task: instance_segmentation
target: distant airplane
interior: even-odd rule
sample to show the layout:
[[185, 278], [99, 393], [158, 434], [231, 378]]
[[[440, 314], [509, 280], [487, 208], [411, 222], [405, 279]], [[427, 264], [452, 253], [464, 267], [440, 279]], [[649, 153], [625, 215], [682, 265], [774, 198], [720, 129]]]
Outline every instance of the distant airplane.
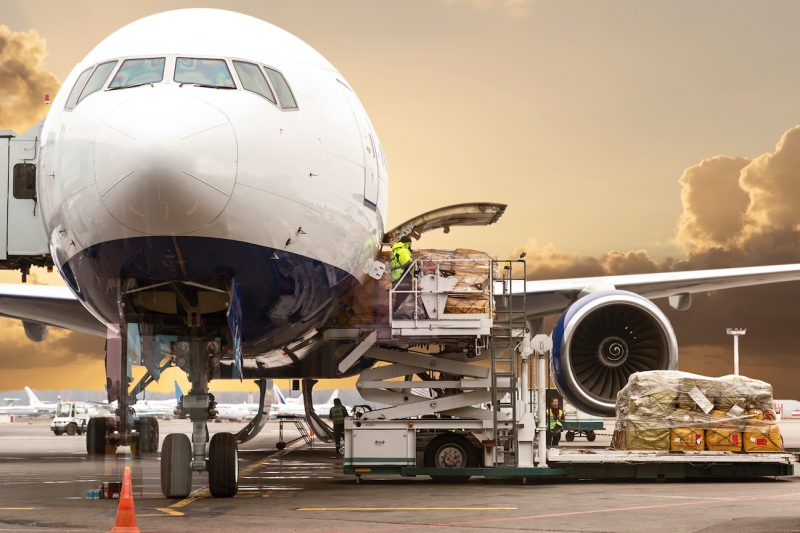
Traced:
[[179, 385], [176, 380], [174, 383], [174, 398], [166, 400], [155, 400], [139, 399], [132, 407], [135, 413], [140, 416], [153, 416], [157, 418], [173, 418], [175, 410], [183, 394]]
[[[270, 418], [291, 417], [297, 417], [304, 418], [306, 413], [302, 394], [295, 398], [286, 398], [278, 386], [274, 384], [273, 389], [274, 398], [270, 413]], [[326, 402], [319, 404], [314, 404], [314, 409], [319, 416], [328, 418], [330, 409], [334, 406], [334, 400], [339, 397], [339, 389], [334, 391]], [[348, 408], [349, 413], [350, 407], [344, 406]]]
[[54, 415], [56, 411], [59, 402], [44, 402], [39, 400], [39, 399], [30, 387], [25, 386], [24, 389], [28, 397], [30, 406], [34, 408], [36, 412], [35, 414], [48, 415]]

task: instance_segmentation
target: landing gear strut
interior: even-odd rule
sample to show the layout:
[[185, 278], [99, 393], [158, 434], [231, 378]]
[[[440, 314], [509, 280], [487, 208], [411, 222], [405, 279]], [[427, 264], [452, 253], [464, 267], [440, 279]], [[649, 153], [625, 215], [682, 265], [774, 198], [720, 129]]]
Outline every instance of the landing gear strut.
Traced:
[[180, 416], [187, 414], [192, 423], [192, 434], [191, 441], [184, 434], [168, 434], [162, 451], [161, 472], [162, 493], [169, 498], [184, 498], [190, 493], [192, 473], [209, 471], [209, 491], [216, 497], [233, 497], [238, 491], [238, 448], [235, 435], [228, 433], [220, 433], [213, 436], [209, 447], [208, 420], [216, 417], [215, 403], [212, 396], [208, 391], [209, 366], [213, 359], [212, 342], [207, 345], [195, 337], [195, 340], [181, 343], [177, 348], [182, 353], [175, 353], [178, 364], [188, 372], [192, 387], [189, 393], [182, 398]]
[[117, 402], [116, 417], [93, 417], [89, 420], [86, 430], [86, 443], [87, 453], [91, 456], [115, 455], [118, 446], [130, 446], [133, 455], [157, 453], [159, 443], [158, 421], [152, 417], [137, 417], [129, 407], [130, 399], [128, 392], [130, 378], [128, 374], [127, 337], [126, 325], [122, 324], [108, 327], [106, 339], [106, 358], [107, 393], [109, 403]]

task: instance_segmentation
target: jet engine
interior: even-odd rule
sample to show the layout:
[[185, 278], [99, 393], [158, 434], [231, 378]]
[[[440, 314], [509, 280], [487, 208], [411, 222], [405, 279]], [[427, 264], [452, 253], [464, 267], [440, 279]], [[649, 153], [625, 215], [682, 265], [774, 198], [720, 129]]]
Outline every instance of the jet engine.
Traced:
[[639, 371], [673, 369], [677, 367], [678, 351], [675, 333], [668, 319], [656, 305], [639, 295], [625, 291], [604, 291], [588, 295], [576, 301], [560, 317], [553, 332], [553, 347], [551, 359], [551, 374], [561, 395], [578, 410], [598, 416], [614, 416], [617, 393], [626, 385], [630, 375]]
[[36, 322], [26, 321], [22, 321], [25, 334], [28, 339], [33, 342], [41, 342], [45, 340], [49, 331], [48, 325]]

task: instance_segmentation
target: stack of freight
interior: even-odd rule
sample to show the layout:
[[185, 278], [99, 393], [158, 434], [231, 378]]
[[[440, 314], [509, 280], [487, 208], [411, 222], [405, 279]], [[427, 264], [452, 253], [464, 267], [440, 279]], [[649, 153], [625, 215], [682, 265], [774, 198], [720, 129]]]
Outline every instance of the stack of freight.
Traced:
[[[436, 273], [437, 264], [442, 277], [455, 278], [455, 286], [448, 296], [444, 313], [460, 314], [471, 313], [486, 313], [490, 311], [489, 273], [492, 257], [482, 252], [465, 249], [455, 250], [414, 250], [413, 255], [418, 265], [417, 276]], [[384, 262], [387, 267], [386, 272], [379, 281], [369, 277], [365, 279], [364, 283], [355, 287], [351, 296], [342, 300], [347, 302], [334, 320], [339, 325], [375, 324], [389, 323], [389, 290], [391, 286], [390, 252], [384, 250], [376, 260]], [[413, 296], [409, 296], [397, 311], [397, 316], [408, 317], [413, 316], [414, 302]], [[422, 301], [416, 303], [422, 310]], [[420, 315], [424, 319], [424, 311]]]
[[617, 421], [613, 443], [614, 448], [631, 450], [680, 451], [775, 452], [783, 450], [782, 440], [773, 409], [772, 387], [765, 382], [741, 376], [707, 377], [676, 371], [647, 371], [634, 374], [617, 396]]
[[436, 274], [437, 265], [442, 276], [456, 279], [456, 284], [448, 296], [444, 312], [448, 314], [484, 313], [490, 313], [489, 273], [492, 257], [485, 253], [467, 249], [458, 249], [454, 250], [422, 250], [414, 253], [415, 259], [419, 260], [419, 267], [421, 275]]

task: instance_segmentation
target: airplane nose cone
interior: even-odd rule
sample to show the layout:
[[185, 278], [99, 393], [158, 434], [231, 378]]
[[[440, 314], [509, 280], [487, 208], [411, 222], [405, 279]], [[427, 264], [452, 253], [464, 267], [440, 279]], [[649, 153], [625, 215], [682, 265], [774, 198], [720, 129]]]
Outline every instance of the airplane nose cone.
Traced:
[[112, 110], [100, 124], [94, 146], [94, 170], [98, 190], [104, 204], [113, 217], [129, 228], [150, 235], [171, 235], [191, 232], [213, 221], [225, 209], [233, 190], [237, 174], [237, 144], [233, 128], [226, 116], [216, 107], [177, 88], [174, 95], [160, 89], [156, 95], [153, 88], [131, 89], [149, 92], [134, 97]]

